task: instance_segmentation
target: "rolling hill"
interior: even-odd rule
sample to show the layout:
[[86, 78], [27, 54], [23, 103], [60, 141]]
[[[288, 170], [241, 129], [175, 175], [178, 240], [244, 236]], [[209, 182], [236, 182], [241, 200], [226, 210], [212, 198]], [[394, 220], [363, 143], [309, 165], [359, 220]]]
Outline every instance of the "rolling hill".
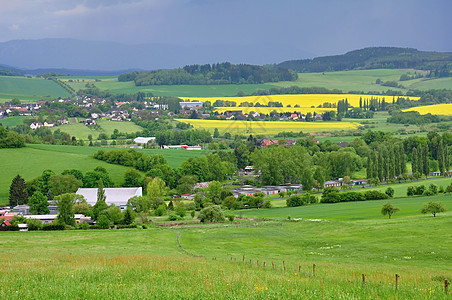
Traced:
[[435, 52], [420, 51], [416, 49], [408, 48], [386, 47], [371, 47], [362, 49], [351, 51], [341, 55], [318, 57], [311, 59], [307, 59], [291, 60], [283, 62], [276, 66], [289, 69], [299, 72], [313, 72], [338, 71], [360, 69], [407, 69], [438, 70], [444, 72], [444, 76], [448, 75], [452, 68], [452, 52], [447, 52], [443, 53]]

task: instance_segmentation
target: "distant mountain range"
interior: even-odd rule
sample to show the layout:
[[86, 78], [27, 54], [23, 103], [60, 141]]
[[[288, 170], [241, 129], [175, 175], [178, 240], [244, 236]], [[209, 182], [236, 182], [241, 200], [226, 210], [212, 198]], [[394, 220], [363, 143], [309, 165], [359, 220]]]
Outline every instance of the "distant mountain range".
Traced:
[[304, 52], [298, 49], [265, 43], [257, 45], [217, 45], [203, 46], [199, 45], [189, 46], [183, 46], [163, 44], [128, 45], [114, 42], [87, 41], [71, 39], [38, 39], [36, 40], [14, 40], [0, 43], [0, 64], [11, 66], [21, 69], [33, 74], [30, 70], [41, 69], [52, 70], [91, 70], [114, 71], [112, 75], [123, 73], [116, 70], [151, 70], [176, 68], [192, 64], [199, 64], [225, 62], [255, 64], [261, 65], [281, 61], [295, 57], [313, 57], [314, 55]]
[[435, 52], [421, 51], [410, 48], [384, 47], [372, 47], [351, 51], [341, 55], [318, 57], [311, 59], [290, 60], [281, 63], [276, 66], [300, 72], [313, 72], [336, 71], [360, 69], [374, 69], [378, 68], [393, 69], [403, 69], [408, 68], [430, 70], [449, 73], [452, 69], [452, 52]]

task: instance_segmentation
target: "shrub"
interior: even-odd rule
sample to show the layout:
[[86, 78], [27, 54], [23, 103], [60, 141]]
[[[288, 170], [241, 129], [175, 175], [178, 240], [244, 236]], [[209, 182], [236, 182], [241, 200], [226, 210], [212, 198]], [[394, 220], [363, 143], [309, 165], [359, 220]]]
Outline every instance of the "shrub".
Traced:
[[194, 218], [195, 216], [195, 210], [192, 210], [191, 213], [191, 217]]
[[416, 187], [415, 188], [415, 194], [417, 195], [421, 195], [423, 194], [425, 190], [425, 186], [424, 185], [420, 185]]
[[438, 193], [438, 186], [435, 184], [431, 183], [429, 186], [429, 189], [428, 189], [432, 194], [433, 195], [439, 194]]
[[224, 221], [225, 218], [220, 206], [216, 205], [212, 206], [210, 206], [205, 208], [201, 210], [198, 216], [198, 219], [202, 222], [219, 222]]
[[28, 228], [30, 231], [39, 230], [42, 228], [42, 222], [40, 220], [34, 219], [28, 219], [26, 223], [27, 223], [28, 227]]
[[272, 208], [272, 206], [271, 201], [265, 201], [263, 205], [261, 206], [264, 208]]
[[232, 209], [233, 208], [235, 203], [238, 200], [233, 196], [229, 196], [225, 198], [222, 203], [222, 206], [228, 209]]
[[390, 187], [388, 187], [385, 192], [385, 194], [389, 196], [391, 199], [394, 195], [394, 189]]
[[230, 222], [233, 222], [235, 218], [235, 215], [229, 214], [227, 214], [226, 217]]
[[326, 188], [325, 188], [322, 194], [321, 202], [324, 203], [333, 203], [340, 202], [339, 190], [333, 187], [328, 187]]
[[161, 205], [156, 209], [154, 213], [155, 213], [155, 216], [162, 216], [167, 213], [166, 205], [163, 204]]
[[186, 206], [183, 202], [179, 202], [175, 207], [175, 211], [176, 215], [180, 216], [181, 217], [185, 217], [187, 209], [186, 210]]
[[168, 218], [169, 221], [175, 221], [179, 219], [178, 215], [175, 213], [171, 213]]
[[301, 197], [297, 195], [292, 195], [294, 196], [290, 196], [286, 201], [286, 205], [289, 207], [295, 207], [303, 205]]
[[47, 231], [60, 230], [65, 230], [66, 225], [61, 223], [50, 223], [48, 224], [43, 224], [42, 229], [43, 230]]
[[386, 194], [375, 190], [371, 190], [364, 192], [364, 195], [366, 199], [367, 200], [378, 200], [387, 199], [390, 197]]
[[186, 206], [187, 211], [191, 211], [196, 209], [196, 206], [194, 202], [189, 202]]
[[409, 186], [407, 189], [407, 196], [414, 196], [416, 194], [416, 190], [414, 186]]
[[17, 224], [12, 224], [6, 227], [7, 232], [8, 231], [19, 231], [19, 228]]
[[108, 229], [110, 226], [110, 220], [105, 215], [101, 215], [96, 222], [96, 226], [97, 225], [102, 229]]
[[446, 188], [446, 192], [448, 193], [452, 193], [452, 184], [448, 185]]
[[84, 230], [88, 230], [90, 227], [88, 223], [84, 222], [80, 224], [79, 227], [80, 229]]

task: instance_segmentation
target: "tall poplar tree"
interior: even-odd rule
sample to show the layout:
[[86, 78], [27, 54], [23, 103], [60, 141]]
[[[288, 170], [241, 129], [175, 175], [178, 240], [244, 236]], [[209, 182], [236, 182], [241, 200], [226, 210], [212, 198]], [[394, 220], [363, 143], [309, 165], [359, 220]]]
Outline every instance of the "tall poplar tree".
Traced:
[[428, 145], [429, 144], [425, 143], [422, 149], [422, 158], [423, 162], [422, 167], [423, 174], [427, 177], [429, 173], [429, 156]]
[[413, 176], [417, 171], [418, 173], [418, 153], [417, 148], [413, 148], [412, 153], [412, 172]]

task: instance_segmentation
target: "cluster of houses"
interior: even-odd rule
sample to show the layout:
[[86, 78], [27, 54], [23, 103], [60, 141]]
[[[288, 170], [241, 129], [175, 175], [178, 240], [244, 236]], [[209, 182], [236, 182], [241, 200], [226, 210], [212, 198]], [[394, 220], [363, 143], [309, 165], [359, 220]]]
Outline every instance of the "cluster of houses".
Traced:
[[[50, 200], [49, 203], [49, 214], [41, 215], [35, 215], [30, 213], [30, 207], [27, 205], [20, 205], [13, 207], [5, 207], [0, 209], [0, 230], [6, 230], [7, 226], [11, 225], [10, 221], [17, 215], [21, 215], [27, 219], [35, 219], [40, 220], [43, 224], [52, 223], [57, 219], [58, 213], [58, 208], [54, 201]], [[104, 188], [107, 206], [114, 205], [118, 207], [123, 211], [127, 208], [127, 204], [129, 199], [136, 196], [142, 196], [142, 187], [129, 187], [125, 188]], [[79, 188], [76, 193], [83, 196], [88, 205], [94, 206], [97, 201], [97, 188]], [[82, 214], [75, 214], [74, 217], [76, 223], [87, 223], [91, 225], [95, 223], [91, 218]], [[26, 224], [20, 224], [19, 230], [24, 231], [28, 230]]]

